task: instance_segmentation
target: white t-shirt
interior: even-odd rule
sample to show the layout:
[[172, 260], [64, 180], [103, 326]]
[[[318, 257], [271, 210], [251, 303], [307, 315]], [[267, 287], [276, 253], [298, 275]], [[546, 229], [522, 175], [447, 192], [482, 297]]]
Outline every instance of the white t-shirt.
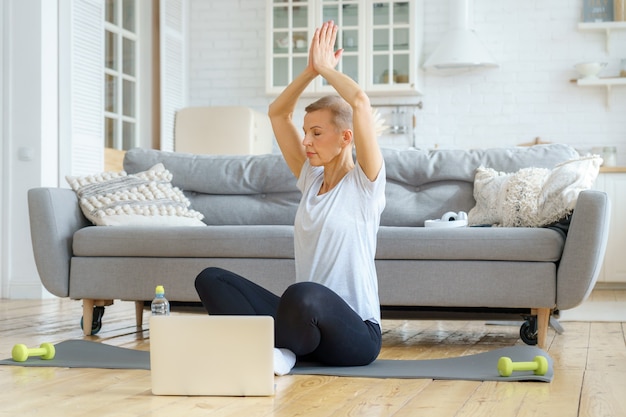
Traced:
[[385, 205], [385, 190], [386, 176], [384, 162], [375, 182], [370, 181], [357, 163], [334, 188], [322, 195], [318, 195], [323, 179], [324, 167], [312, 167], [307, 159], [302, 169], [297, 185], [303, 195], [296, 214], [294, 231], [296, 274], [296, 282], [311, 281], [319, 283], [331, 289], [344, 299], [363, 318], [380, 324], [380, 308], [377, 277], [374, 261], [380, 217]]

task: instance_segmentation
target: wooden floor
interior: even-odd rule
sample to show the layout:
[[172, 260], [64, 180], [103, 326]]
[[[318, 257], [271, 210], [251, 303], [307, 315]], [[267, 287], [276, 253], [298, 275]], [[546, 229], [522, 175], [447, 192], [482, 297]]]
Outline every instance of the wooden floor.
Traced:
[[[275, 397], [251, 398], [189, 397], [160, 397], [151, 395], [149, 371], [47, 368], [0, 366], [0, 416], [206, 416], [421, 416], [518, 416], [581, 417], [626, 416], [626, 358], [625, 323], [567, 323], [562, 323], [565, 333], [558, 335], [551, 328], [548, 339], [548, 353], [555, 360], [553, 383], [370, 379], [317, 376], [284, 376], [275, 378], [277, 388]], [[487, 324], [477, 321], [424, 321], [384, 320], [383, 348], [380, 359], [425, 359], [460, 356], [523, 343], [518, 340], [519, 327]], [[81, 302], [55, 299], [42, 301], [0, 300], [0, 358], [8, 358], [13, 344], [24, 343], [32, 347], [44, 342], [56, 342], [82, 338], [79, 322], [81, 314]], [[117, 302], [106, 310], [102, 332], [88, 339], [117, 346], [149, 350], [149, 332], [145, 324], [142, 330], [134, 327], [134, 303]], [[626, 301], [626, 291], [596, 291], [591, 295], [594, 300]]]

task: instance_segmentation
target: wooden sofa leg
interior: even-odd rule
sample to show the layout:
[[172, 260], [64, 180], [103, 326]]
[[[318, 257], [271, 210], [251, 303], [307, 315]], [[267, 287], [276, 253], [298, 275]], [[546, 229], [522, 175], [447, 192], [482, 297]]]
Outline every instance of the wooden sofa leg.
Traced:
[[90, 336], [92, 332], [93, 312], [94, 306], [96, 301], [92, 299], [83, 299], [83, 315], [82, 322], [83, 332], [85, 336]]
[[537, 337], [538, 343], [538, 347], [545, 350], [547, 346], [547, 339], [549, 323], [551, 312], [551, 308], [538, 308], [533, 310], [533, 314], [536, 314], [537, 318], [537, 328], [538, 332]]
[[144, 301], [135, 301], [136, 324], [137, 327], [141, 327], [143, 324]]

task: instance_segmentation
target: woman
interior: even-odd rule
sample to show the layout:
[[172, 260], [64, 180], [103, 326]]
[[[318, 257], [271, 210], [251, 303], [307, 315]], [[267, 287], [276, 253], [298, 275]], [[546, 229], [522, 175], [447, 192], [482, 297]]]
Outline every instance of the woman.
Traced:
[[[288, 166], [298, 179], [297, 184], [303, 195], [295, 218], [294, 233], [296, 282], [280, 297], [231, 272], [216, 268], [207, 268], [196, 278], [196, 289], [209, 314], [271, 315], [275, 320], [275, 341], [274, 368], [277, 375], [287, 374], [294, 365], [297, 357], [337, 366], [354, 366], [370, 364], [377, 356], [381, 347], [380, 311], [374, 257], [380, 216], [385, 205], [385, 171], [383, 158], [377, 143], [373, 113], [367, 96], [353, 80], [335, 69], [344, 50], [333, 51], [338, 28], [331, 20], [316, 30], [311, 43], [307, 68], [270, 104], [269, 115], [277, 141]], [[318, 75], [324, 77], [341, 97], [327, 96], [306, 107], [303, 140], [291, 119], [299, 97], [305, 89]], [[356, 149], [356, 165], [353, 157], [353, 145]]]

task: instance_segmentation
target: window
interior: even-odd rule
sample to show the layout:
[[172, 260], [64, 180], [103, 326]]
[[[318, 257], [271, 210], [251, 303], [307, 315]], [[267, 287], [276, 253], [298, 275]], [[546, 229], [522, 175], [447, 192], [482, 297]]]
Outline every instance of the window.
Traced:
[[140, 75], [139, 66], [140, 37], [138, 35], [138, 13], [137, 0], [106, 0], [104, 30], [104, 43], [105, 43], [103, 64], [104, 72], [104, 147], [127, 150], [138, 145], [139, 123], [139, 113], [138, 87]]

